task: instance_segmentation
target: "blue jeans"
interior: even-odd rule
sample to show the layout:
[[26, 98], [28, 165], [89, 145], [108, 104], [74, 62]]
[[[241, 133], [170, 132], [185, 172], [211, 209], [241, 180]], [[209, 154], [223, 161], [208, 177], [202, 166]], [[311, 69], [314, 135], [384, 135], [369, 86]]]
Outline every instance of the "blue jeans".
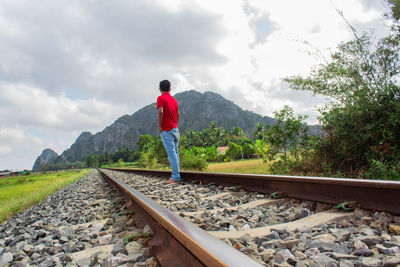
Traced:
[[167, 132], [166, 130], [162, 131], [160, 135], [164, 146], [166, 150], [171, 167], [172, 171], [172, 175], [171, 178], [176, 181], [180, 181], [181, 179], [179, 171], [179, 160], [180, 162], [178, 149], [179, 137], [179, 129], [176, 127]]

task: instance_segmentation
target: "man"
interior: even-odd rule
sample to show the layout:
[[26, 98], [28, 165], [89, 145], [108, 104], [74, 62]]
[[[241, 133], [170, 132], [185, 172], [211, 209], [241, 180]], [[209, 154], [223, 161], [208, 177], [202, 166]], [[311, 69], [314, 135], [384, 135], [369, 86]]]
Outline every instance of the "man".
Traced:
[[178, 123], [180, 116], [178, 104], [176, 100], [170, 94], [171, 89], [171, 85], [168, 80], [164, 80], [159, 83], [159, 88], [161, 95], [157, 98], [157, 102], [159, 129], [162, 141], [167, 153], [169, 161], [171, 166], [172, 172], [171, 178], [165, 183], [168, 184], [179, 182], [181, 179], [179, 171], [179, 155], [178, 151], [179, 135]]

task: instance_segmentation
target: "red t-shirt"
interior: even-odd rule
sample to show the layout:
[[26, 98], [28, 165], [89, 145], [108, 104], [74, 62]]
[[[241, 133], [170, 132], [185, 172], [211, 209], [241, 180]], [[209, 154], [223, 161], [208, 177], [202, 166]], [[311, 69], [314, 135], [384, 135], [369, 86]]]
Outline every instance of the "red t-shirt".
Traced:
[[176, 127], [178, 127], [177, 114], [179, 110], [178, 103], [170, 94], [171, 93], [165, 93], [163, 94], [157, 98], [157, 109], [161, 107], [163, 108], [162, 130], [168, 131]]

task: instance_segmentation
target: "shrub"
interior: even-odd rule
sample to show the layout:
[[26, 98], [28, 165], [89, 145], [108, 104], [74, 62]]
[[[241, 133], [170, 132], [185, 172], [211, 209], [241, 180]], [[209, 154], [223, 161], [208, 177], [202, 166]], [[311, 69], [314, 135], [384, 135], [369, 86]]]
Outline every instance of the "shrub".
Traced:
[[273, 163], [269, 166], [269, 170], [271, 174], [281, 174], [279, 175], [286, 174], [290, 174], [299, 167], [300, 164], [301, 166], [301, 162], [292, 157], [284, 157], [284, 156], [280, 159], [278, 160]]
[[363, 176], [369, 179], [376, 179], [395, 180], [400, 180], [400, 162], [393, 166], [388, 166], [383, 163], [379, 161], [373, 160], [371, 166], [368, 170]]
[[153, 153], [150, 151], [145, 151], [147, 152], [142, 152], [141, 156], [139, 160], [139, 166], [146, 168], [150, 168], [154, 167], [157, 163], [157, 162], [156, 158], [153, 157]]
[[180, 162], [180, 166], [183, 168], [187, 169], [202, 170], [206, 169], [207, 165], [208, 165], [205, 159], [201, 157], [195, 155], [189, 151], [185, 151], [185, 152], [182, 157], [181, 155]]
[[216, 161], [217, 159], [217, 149], [215, 146], [205, 147], [199, 147], [193, 146], [189, 149], [191, 153], [197, 157], [200, 157], [208, 161]]
[[234, 160], [236, 159], [243, 158], [242, 146], [239, 145], [235, 143], [231, 142], [228, 147], [227, 151], [226, 152], [227, 158]]
[[119, 160], [118, 158], [117, 165], [119, 167], [124, 167], [125, 165], [125, 164], [122, 158], [120, 158]]

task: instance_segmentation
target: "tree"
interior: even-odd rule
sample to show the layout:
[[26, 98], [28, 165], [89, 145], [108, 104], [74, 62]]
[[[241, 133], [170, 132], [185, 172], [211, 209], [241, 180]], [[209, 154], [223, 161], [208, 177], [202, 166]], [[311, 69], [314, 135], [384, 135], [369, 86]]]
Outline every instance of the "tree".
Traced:
[[242, 147], [242, 151], [241, 151], [244, 158], [250, 158], [254, 156], [255, 152], [253, 145], [254, 143], [251, 139], [247, 138], [242, 138], [237, 141], [237, 144], [241, 146]]
[[234, 126], [231, 131], [232, 132], [230, 132], [233, 137], [240, 138], [246, 137], [248, 136], [246, 132], [242, 129], [240, 127]]
[[397, 26], [398, 28], [398, 23], [400, 19], [400, 0], [387, 0], [385, 1], [388, 6], [389, 10], [390, 8], [390, 13], [388, 16], [393, 19], [394, 23], [395, 23], [392, 28], [395, 32], [396, 34], [396, 30], [398, 30], [399, 29], [395, 27]]
[[100, 165], [108, 164], [112, 164], [113, 163], [112, 158], [112, 153], [104, 152], [106, 153], [101, 154], [99, 158]]
[[242, 146], [239, 145], [235, 143], [231, 142], [230, 144], [229, 142], [228, 150], [227, 148], [226, 155], [227, 155], [229, 159], [235, 160], [236, 159], [243, 158]]
[[258, 162], [260, 158], [262, 158], [264, 163], [267, 161], [267, 158], [270, 159], [267, 156], [270, 151], [270, 150], [269, 146], [265, 143], [263, 139], [258, 139], [254, 141], [253, 148], [257, 156]]
[[[326, 135], [321, 144], [319, 157], [338, 170], [360, 175], [368, 169], [374, 161], [380, 162], [400, 170], [399, 162], [400, 154], [400, 91], [397, 78], [400, 71], [399, 60], [399, 35], [393, 34], [374, 43], [366, 33], [360, 37], [356, 33], [355, 29], [351, 27], [355, 36], [354, 40], [339, 45], [337, 51], [332, 54], [329, 61], [325, 59], [323, 63], [315, 67], [308, 77], [293, 76], [284, 79], [294, 90], [303, 90], [329, 97], [331, 101], [321, 111], [321, 119]], [[395, 2], [398, 8], [398, 1], [389, 1]]]
[[307, 143], [303, 141], [309, 138], [307, 133], [308, 127], [305, 123], [306, 115], [299, 115], [295, 116], [292, 108], [288, 106], [284, 106], [282, 110], [278, 112], [274, 112], [274, 116], [278, 122], [274, 126], [268, 125], [265, 130], [265, 138], [267, 142], [271, 147], [270, 153], [272, 153], [271, 158], [277, 153], [282, 150], [284, 154], [285, 161], [287, 157], [287, 151], [291, 151], [294, 156], [297, 157], [299, 149], [301, 148], [302, 144]]
[[99, 167], [99, 155], [95, 155], [89, 154], [86, 159], [85, 162], [86, 166], [91, 168], [95, 168]]
[[128, 162], [131, 152], [129, 149], [130, 148], [125, 148], [119, 147], [119, 149], [115, 152], [113, 153], [111, 157], [113, 162], [117, 162], [120, 158], [121, 159], [125, 162]]
[[211, 145], [220, 146], [224, 145], [225, 141], [224, 138], [225, 140], [226, 131], [225, 133], [224, 129], [218, 127], [216, 122], [214, 121], [210, 124], [209, 128], [212, 135]]
[[208, 161], [215, 161], [217, 158], [217, 147], [213, 146], [209, 147], [199, 147], [193, 146], [189, 149], [185, 151], [190, 151], [194, 156], [203, 158], [204, 159]]
[[139, 160], [142, 166], [151, 167], [156, 163], [158, 163], [167, 166], [168, 164], [168, 158], [166, 152], [166, 151], [161, 140], [160, 136], [151, 136], [151, 141], [147, 143], [140, 155], [140, 159]]
[[257, 123], [255, 128], [253, 132], [253, 139], [255, 140], [259, 139], [263, 139], [265, 135], [264, 123], [263, 125], [263, 123]]
[[148, 134], [144, 135], [141, 135], [138, 140], [137, 142], [138, 150], [141, 151], [145, 150], [148, 145], [152, 142], [152, 139], [150, 135]]
[[181, 142], [185, 148], [189, 148], [193, 146], [199, 147], [222, 146], [228, 144], [227, 137], [227, 131], [222, 128], [218, 127], [216, 122], [213, 121], [208, 128], [203, 129], [200, 133], [199, 131], [187, 130], [183, 136], [182, 134], [182, 138]]
[[202, 143], [200, 135], [200, 132], [195, 131], [190, 129], [189, 129], [182, 135], [181, 136], [180, 142], [185, 148], [189, 148], [192, 146], [201, 146]]

